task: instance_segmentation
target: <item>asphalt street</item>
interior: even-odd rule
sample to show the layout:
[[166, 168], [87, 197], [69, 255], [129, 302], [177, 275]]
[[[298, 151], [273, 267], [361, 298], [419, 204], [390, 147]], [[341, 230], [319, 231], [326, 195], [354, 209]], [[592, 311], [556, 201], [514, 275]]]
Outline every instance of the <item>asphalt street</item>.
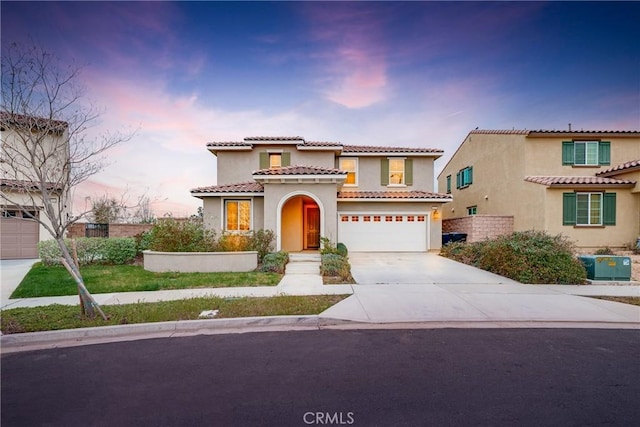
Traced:
[[271, 426], [340, 425], [373, 426], [567, 426], [602, 425], [627, 426], [640, 424], [640, 332], [636, 330], [562, 329], [421, 329], [413, 330], [330, 330], [295, 332], [271, 332], [154, 339], [15, 353], [1, 356], [1, 426]]

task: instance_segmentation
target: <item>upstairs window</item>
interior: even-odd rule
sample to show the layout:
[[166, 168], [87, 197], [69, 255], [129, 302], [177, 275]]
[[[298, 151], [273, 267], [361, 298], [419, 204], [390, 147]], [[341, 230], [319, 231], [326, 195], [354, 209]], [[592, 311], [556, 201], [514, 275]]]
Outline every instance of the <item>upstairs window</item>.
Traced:
[[269, 168], [281, 168], [282, 166], [282, 153], [269, 153]]
[[358, 162], [356, 158], [339, 158], [339, 169], [342, 170], [347, 171], [347, 177], [345, 183], [346, 186], [358, 186], [358, 175], [357, 177]]
[[469, 166], [461, 170], [457, 173], [456, 180], [456, 188], [459, 189], [465, 188], [473, 183], [473, 167]]
[[477, 206], [469, 206], [471, 207], [467, 207], [467, 215], [476, 215], [477, 213]]
[[610, 142], [606, 141], [562, 141], [562, 159], [563, 165], [582, 166], [597, 166], [610, 164]]
[[390, 157], [381, 159], [381, 186], [413, 186], [413, 159], [397, 158]]
[[405, 163], [404, 159], [389, 159], [389, 185], [404, 185], [405, 179]]

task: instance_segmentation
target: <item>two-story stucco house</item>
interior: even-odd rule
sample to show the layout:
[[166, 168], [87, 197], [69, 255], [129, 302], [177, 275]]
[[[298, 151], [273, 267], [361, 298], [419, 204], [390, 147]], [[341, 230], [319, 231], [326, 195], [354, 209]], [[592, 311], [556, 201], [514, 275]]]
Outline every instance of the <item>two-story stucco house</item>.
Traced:
[[[53, 238], [44, 226], [33, 220], [37, 217], [46, 224], [51, 225], [46, 215], [42, 212], [44, 206], [35, 178], [41, 177], [45, 185], [54, 208], [62, 215], [68, 215], [70, 210], [66, 201], [67, 196], [61, 192], [59, 183], [68, 175], [69, 146], [68, 141], [68, 126], [66, 122], [8, 113], [3, 111], [0, 115], [0, 129], [2, 148], [0, 159], [0, 227], [1, 231], [0, 248], [0, 259], [38, 258], [37, 242]], [[32, 169], [33, 163], [42, 165], [37, 172]], [[33, 153], [34, 160], [30, 159]]]
[[513, 215], [514, 230], [545, 230], [552, 234], [563, 234], [575, 242], [581, 248], [623, 247], [636, 241], [640, 232], [640, 131], [473, 130], [468, 135], [438, 177], [438, 187], [454, 197], [443, 213], [443, 218], [458, 218], [469, 215]]
[[217, 185], [192, 189], [191, 195], [203, 199], [204, 225], [217, 232], [239, 232], [262, 229], [275, 231], [277, 249], [291, 252], [319, 249], [322, 237], [345, 244], [350, 251], [438, 251], [441, 245], [441, 205], [451, 200], [450, 195], [434, 193], [434, 161], [444, 153], [440, 149], [345, 145], [335, 142], [310, 142], [301, 137], [249, 137], [239, 142], [210, 142], [206, 148], [217, 157]]

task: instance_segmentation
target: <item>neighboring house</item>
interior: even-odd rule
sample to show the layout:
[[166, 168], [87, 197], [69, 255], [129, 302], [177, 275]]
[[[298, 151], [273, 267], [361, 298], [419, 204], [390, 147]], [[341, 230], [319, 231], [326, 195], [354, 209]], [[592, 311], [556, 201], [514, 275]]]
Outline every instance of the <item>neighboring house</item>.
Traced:
[[330, 142], [309, 142], [300, 137], [249, 137], [240, 142], [214, 142], [207, 144], [207, 149], [217, 157], [217, 185], [193, 189], [190, 194], [203, 200], [204, 224], [216, 232], [240, 232], [263, 229], [276, 232], [276, 249], [292, 252], [318, 249], [321, 245], [320, 237], [327, 237], [332, 243], [343, 242], [350, 251], [438, 251], [441, 245], [441, 205], [452, 200], [449, 195], [434, 193], [434, 161], [444, 153], [440, 149], [367, 146], [353, 146]]
[[42, 174], [54, 205], [64, 215], [68, 214], [67, 204], [58, 183], [64, 172], [64, 166], [68, 159], [67, 124], [63, 122], [0, 112], [0, 129], [2, 148], [0, 159], [0, 193], [0, 227], [1, 231], [0, 248], [0, 259], [38, 258], [37, 242], [53, 238], [47, 230], [32, 218], [37, 217], [50, 225], [47, 218], [42, 211], [43, 205], [37, 186], [33, 181], [34, 174], [30, 167], [30, 163], [28, 159], [29, 145], [37, 141], [39, 157], [47, 159], [46, 168], [50, 174]]
[[444, 220], [472, 215], [512, 215], [514, 219], [514, 230], [545, 230], [550, 233], [566, 235], [581, 248], [621, 247], [636, 241], [640, 232], [640, 132], [636, 131], [475, 130], [470, 132], [438, 177], [438, 186], [453, 196], [453, 202], [445, 207]]

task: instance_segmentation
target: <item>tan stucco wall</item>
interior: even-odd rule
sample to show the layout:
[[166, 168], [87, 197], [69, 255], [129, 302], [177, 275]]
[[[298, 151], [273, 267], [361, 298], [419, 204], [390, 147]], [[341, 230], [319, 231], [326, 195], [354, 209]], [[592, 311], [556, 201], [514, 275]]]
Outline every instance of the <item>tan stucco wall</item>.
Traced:
[[298, 197], [289, 200], [282, 206], [282, 225], [281, 232], [282, 250], [290, 252], [303, 250], [303, 217], [302, 213], [303, 207], [303, 199]]
[[[381, 185], [381, 159], [386, 158], [392, 158], [392, 156], [372, 157], [364, 156], [358, 158], [358, 186], [344, 186], [343, 190], [364, 191], [385, 191], [391, 189], [404, 190], [411, 190], [434, 191], [434, 159], [431, 157], [413, 157], [413, 185], [409, 186], [400, 186], [390, 187]], [[339, 165], [337, 159], [335, 168]], [[357, 157], [355, 156], [345, 156], [342, 157]]]
[[317, 184], [266, 184], [264, 188], [264, 219], [265, 229], [270, 229], [280, 233], [276, 238], [278, 242], [277, 249], [282, 248], [282, 231], [278, 222], [279, 214], [278, 210], [289, 198], [300, 195], [306, 195], [317, 200], [320, 207], [321, 219], [321, 237], [327, 237], [334, 242], [337, 235], [337, 204], [336, 199], [337, 185], [329, 183], [324, 184], [319, 183]]
[[260, 145], [254, 147], [253, 151], [219, 151], [217, 155], [217, 184], [219, 185], [253, 181], [252, 173], [260, 168], [260, 152], [276, 151], [280, 150], [284, 152], [289, 152], [291, 157], [291, 165], [297, 165], [318, 166], [330, 168], [335, 168], [335, 156], [333, 152], [329, 151], [298, 151], [295, 145]]
[[144, 269], [148, 271], [157, 272], [245, 272], [256, 270], [258, 261], [258, 253], [254, 251], [240, 252], [166, 252], [144, 251]]
[[640, 194], [631, 194], [625, 189], [613, 189], [608, 191], [617, 193], [616, 200], [616, 225], [600, 227], [570, 226], [562, 225], [562, 193], [574, 191], [570, 189], [549, 189], [547, 194], [548, 206], [545, 219], [546, 229], [551, 234], [555, 235], [561, 233], [576, 243], [579, 248], [601, 248], [606, 246], [615, 247], [623, 247], [636, 241], [640, 234], [639, 222], [640, 208]]

